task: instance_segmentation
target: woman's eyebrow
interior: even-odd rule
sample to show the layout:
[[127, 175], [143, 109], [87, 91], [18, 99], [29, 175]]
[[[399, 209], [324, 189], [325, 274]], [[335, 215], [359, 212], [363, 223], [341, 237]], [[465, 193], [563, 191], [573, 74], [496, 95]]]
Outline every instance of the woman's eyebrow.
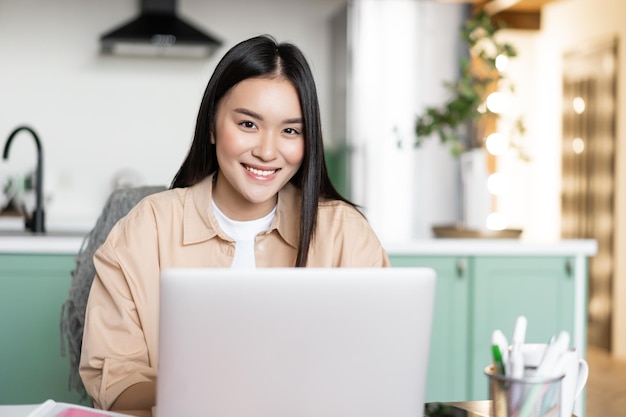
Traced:
[[[235, 108], [234, 112], [248, 116], [256, 119], [262, 121], [264, 120], [263, 116], [249, 109], [243, 108]], [[283, 120], [284, 125], [285, 124], [303, 124], [303, 118], [301, 117], [296, 117], [294, 118], [290, 118]]]
[[237, 113], [243, 114], [261, 121], [263, 120], [263, 117], [259, 114], [251, 110], [243, 108], [237, 108], [233, 110]]
[[252, 117], [253, 119], [262, 120], [263, 120], [263, 116], [262, 116], [258, 113], [251, 110], [242, 108], [237, 108], [239, 109], [232, 110], [236, 113], [239, 113], [248, 116]]

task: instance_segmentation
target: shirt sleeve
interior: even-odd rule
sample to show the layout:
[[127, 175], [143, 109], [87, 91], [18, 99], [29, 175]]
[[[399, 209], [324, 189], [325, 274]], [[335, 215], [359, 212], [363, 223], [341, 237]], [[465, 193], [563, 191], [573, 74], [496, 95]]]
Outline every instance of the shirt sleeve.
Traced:
[[144, 211], [138, 215], [139, 208], [118, 222], [103, 245], [95, 252], [94, 259], [96, 273], [90, 292], [86, 311], [80, 367], [80, 374], [86, 389], [98, 408], [109, 409], [120, 394], [130, 386], [140, 382], [156, 381], [156, 321], [158, 314], [150, 309], [158, 309], [158, 280], [159, 270], [156, 243], [156, 229], [153, 219]]

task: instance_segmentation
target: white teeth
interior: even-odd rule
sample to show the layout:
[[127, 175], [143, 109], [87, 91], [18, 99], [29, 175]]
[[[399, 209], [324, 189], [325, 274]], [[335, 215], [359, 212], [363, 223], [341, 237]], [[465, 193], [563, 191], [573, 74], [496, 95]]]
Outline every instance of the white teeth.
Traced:
[[272, 170], [268, 171], [260, 170], [249, 167], [246, 167], [246, 169], [256, 175], [261, 176], [268, 176], [273, 174], [277, 171], [276, 170]]

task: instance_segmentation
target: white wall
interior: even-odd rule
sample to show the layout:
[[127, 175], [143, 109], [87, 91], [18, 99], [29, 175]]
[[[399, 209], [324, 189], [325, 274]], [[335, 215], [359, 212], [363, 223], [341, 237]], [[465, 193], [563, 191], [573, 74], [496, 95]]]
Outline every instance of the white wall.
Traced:
[[459, 31], [463, 16], [462, 6], [429, 1], [409, 0], [359, 0], [353, 2], [349, 12], [350, 77], [348, 87], [348, 138], [354, 149], [352, 176], [354, 201], [364, 207], [367, 217], [383, 243], [396, 243], [432, 236], [431, 225], [453, 223], [459, 219], [458, 163], [450, 154], [448, 148], [441, 146], [437, 137], [425, 141], [423, 148], [413, 150], [415, 118], [428, 106], [440, 105], [448, 96], [442, 85], [444, 81], [452, 81], [457, 75], [459, 44]]
[[[273, 34], [280, 41], [291, 41], [300, 46], [308, 57], [318, 84], [323, 120], [327, 120], [329, 51], [328, 19], [345, 0], [256, 0], [179, 0], [178, 7], [181, 16], [223, 39], [224, 44], [211, 59], [190, 59], [136, 58], [100, 55], [98, 40], [100, 35], [136, 15], [139, 10], [139, 0], [0, 0], [0, 147], [15, 127], [24, 123], [34, 128], [44, 145], [44, 183], [47, 199], [47, 223], [82, 222], [90, 228], [111, 190], [113, 178], [118, 172], [131, 169], [141, 176], [144, 183], [168, 185], [183, 159], [191, 140], [201, 96], [215, 64], [224, 52], [238, 41], [262, 33]], [[24, 132], [12, 145], [8, 161], [0, 161], [0, 169], [22, 174], [35, 168], [35, 144]]]

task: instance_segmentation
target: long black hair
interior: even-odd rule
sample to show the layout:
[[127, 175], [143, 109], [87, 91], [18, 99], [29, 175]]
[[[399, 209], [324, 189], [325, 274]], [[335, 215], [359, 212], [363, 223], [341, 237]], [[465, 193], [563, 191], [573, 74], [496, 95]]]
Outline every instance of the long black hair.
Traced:
[[215, 118], [220, 100], [230, 89], [243, 80], [254, 77], [282, 77], [292, 82], [298, 93], [303, 119], [305, 146], [303, 161], [299, 170], [289, 181], [301, 190], [300, 225], [300, 237], [295, 267], [305, 267], [310, 244], [314, 235], [320, 198], [339, 200], [352, 204], [339, 194], [333, 185], [329, 177], [324, 156], [319, 105], [313, 75], [306, 59], [298, 47], [289, 43], [277, 43], [271, 36], [263, 35], [243, 41], [231, 48], [219, 62], [207, 85], [200, 107], [193, 140], [186, 158], [172, 181], [171, 188], [176, 188], [192, 186], [218, 170], [218, 163], [215, 148], [211, 143], [211, 135], [215, 136]]

